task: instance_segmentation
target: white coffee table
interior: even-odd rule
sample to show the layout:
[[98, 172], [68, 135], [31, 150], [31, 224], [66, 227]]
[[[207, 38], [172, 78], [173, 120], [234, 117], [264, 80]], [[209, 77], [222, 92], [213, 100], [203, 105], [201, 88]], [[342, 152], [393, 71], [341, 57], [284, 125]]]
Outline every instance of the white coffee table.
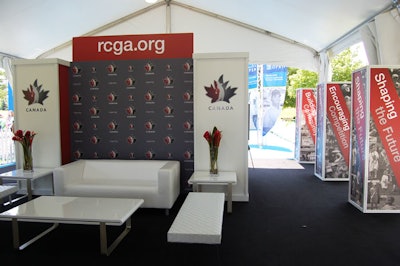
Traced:
[[[23, 170], [24, 169], [18, 169], [7, 172], [0, 174], [0, 186], [2, 183], [2, 179], [12, 180], [16, 180], [18, 181], [22, 180], [26, 180], [27, 192], [28, 200], [32, 200], [32, 183], [35, 179], [44, 177], [48, 175], [53, 174], [53, 169], [51, 168], [34, 168], [32, 172], [28, 172]], [[54, 188], [53, 191], [54, 193]]]
[[[41, 196], [32, 200], [8, 210], [0, 214], [0, 220], [12, 220], [13, 242], [14, 248], [21, 250], [25, 248], [56, 228], [59, 223], [72, 224], [91, 224], [100, 226], [100, 245], [101, 253], [108, 256], [128, 233], [131, 228], [131, 216], [143, 203], [144, 199], [106, 198], [78, 197]], [[20, 245], [19, 237], [18, 222], [27, 222], [54, 223], [51, 227], [25, 243]], [[126, 224], [124, 231], [123, 231], [108, 248], [107, 244], [107, 234], [106, 225], [119, 226]]]
[[193, 185], [193, 192], [201, 192], [201, 185], [223, 185], [227, 186], [227, 212], [230, 213], [232, 212], [232, 185], [237, 184], [237, 177], [236, 172], [224, 171], [220, 171], [217, 176], [210, 175], [209, 171], [195, 171], [192, 175], [188, 181], [188, 183]]

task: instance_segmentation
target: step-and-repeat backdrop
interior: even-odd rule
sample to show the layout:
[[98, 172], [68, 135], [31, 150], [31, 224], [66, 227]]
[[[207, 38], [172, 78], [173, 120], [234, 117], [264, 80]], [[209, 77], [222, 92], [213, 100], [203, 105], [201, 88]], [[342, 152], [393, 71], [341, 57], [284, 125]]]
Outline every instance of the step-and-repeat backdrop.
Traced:
[[76, 160], [81, 158], [90, 159], [156, 159], [177, 160], [181, 162], [181, 189], [188, 187], [187, 180], [193, 172], [194, 153], [193, 148], [193, 34], [155, 34], [149, 35], [102, 36], [73, 38], [73, 60], [70, 73], [71, 143], [71, 159]]

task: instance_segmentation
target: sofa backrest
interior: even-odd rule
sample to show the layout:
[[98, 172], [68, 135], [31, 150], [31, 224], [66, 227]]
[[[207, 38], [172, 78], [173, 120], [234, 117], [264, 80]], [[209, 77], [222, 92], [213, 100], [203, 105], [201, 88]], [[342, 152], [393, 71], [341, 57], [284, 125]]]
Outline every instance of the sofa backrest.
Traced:
[[84, 179], [110, 179], [127, 180], [132, 179], [145, 181], [151, 179], [149, 180], [157, 181], [158, 175], [158, 170], [165, 165], [169, 161], [157, 160], [118, 160], [101, 159], [97, 160], [85, 160], [85, 166], [83, 176]]

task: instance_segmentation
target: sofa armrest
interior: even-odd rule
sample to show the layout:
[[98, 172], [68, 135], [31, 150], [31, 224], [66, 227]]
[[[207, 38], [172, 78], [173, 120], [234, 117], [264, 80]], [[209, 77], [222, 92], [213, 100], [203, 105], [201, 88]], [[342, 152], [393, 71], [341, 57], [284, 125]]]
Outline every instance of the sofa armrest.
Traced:
[[53, 172], [54, 194], [57, 195], [64, 195], [65, 190], [65, 186], [69, 184], [76, 183], [80, 182], [82, 179], [85, 165], [85, 161], [83, 160], [79, 160], [61, 166], [54, 169]]
[[180, 193], [180, 161], [168, 161], [163, 167], [159, 169], [158, 174], [158, 193], [164, 198], [166, 198], [171, 208]]

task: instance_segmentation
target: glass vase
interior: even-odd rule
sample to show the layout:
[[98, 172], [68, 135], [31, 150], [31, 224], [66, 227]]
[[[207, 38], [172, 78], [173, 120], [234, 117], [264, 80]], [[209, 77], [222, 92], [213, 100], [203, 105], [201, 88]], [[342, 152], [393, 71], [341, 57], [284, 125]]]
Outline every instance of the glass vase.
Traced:
[[32, 145], [23, 146], [23, 153], [24, 158], [23, 165], [23, 171], [32, 172], [33, 170], [33, 164], [32, 149]]
[[211, 147], [210, 150], [210, 175], [213, 176], [218, 176], [218, 147]]

